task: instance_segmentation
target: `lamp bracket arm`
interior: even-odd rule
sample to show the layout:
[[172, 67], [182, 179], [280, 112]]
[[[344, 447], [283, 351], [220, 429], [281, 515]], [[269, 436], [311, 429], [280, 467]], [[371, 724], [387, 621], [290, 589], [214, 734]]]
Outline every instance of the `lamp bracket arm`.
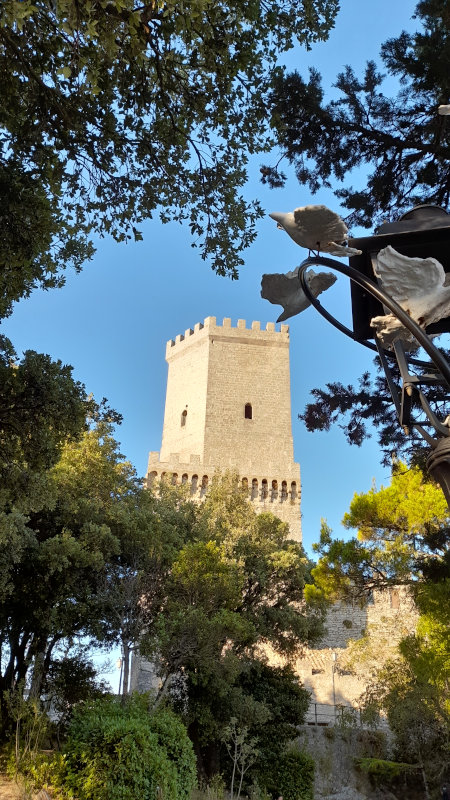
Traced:
[[420, 401], [422, 407], [432, 426], [435, 428], [436, 432], [440, 434], [445, 437], [450, 437], [450, 430], [448, 426], [439, 421], [439, 420], [431, 408], [427, 399], [421, 390], [417, 388], [417, 391]]
[[401, 410], [401, 405], [399, 392], [394, 380], [390, 366], [388, 362], [384, 348], [383, 348], [377, 335], [375, 333], [375, 340], [381, 364], [383, 368], [390, 393], [396, 410], [397, 416], [400, 422]]
[[413, 427], [431, 447], [431, 448], [435, 450], [438, 440], [434, 439], [420, 424], [413, 423]]

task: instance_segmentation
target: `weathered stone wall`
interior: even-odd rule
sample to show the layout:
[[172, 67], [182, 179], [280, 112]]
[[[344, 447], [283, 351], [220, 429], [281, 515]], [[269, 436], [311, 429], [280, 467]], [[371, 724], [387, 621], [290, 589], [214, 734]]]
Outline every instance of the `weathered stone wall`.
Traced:
[[213, 316], [166, 344], [166, 359], [169, 365], [161, 452], [150, 452], [147, 478], [149, 482], [170, 476], [174, 483], [188, 483], [193, 497], [199, 501], [206, 494], [208, 484], [217, 470], [234, 469], [239, 473], [251, 501], [257, 511], [269, 510], [289, 524], [292, 538], [301, 541], [300, 494], [300, 467], [294, 462], [291, 417], [289, 355], [289, 327], [282, 324], [278, 332], [274, 323], [267, 323], [265, 330], [255, 321], [248, 330], [244, 320], [239, 320], [235, 328], [228, 317], [219, 326]]
[[[168, 342], [166, 348], [166, 359], [169, 364], [161, 452], [161, 462], [170, 462], [174, 453], [178, 454], [182, 463], [190, 463], [191, 457], [196, 457], [199, 463], [203, 461], [204, 451], [205, 424], [208, 387], [208, 372], [209, 344], [208, 328], [199, 323], [192, 332], [191, 328], [182, 336], [177, 336], [175, 341]], [[185, 425], [181, 425], [183, 412], [185, 412]]]
[[[295, 668], [305, 687], [311, 691], [311, 704], [307, 721], [334, 724], [335, 706], [340, 705], [357, 707], [373, 671], [385, 660], [392, 655], [399, 639], [415, 630], [417, 622], [417, 612], [406, 588], [397, 587], [389, 590], [374, 592], [372, 602], [364, 607], [342, 603], [335, 604], [327, 615], [325, 636], [314, 649], [305, 649], [302, 657], [296, 661]], [[361, 664], [353, 663], [350, 670], [347, 646], [348, 640], [359, 640], [368, 630], [370, 634], [375, 660], [368, 659]]]
[[366, 776], [356, 769], [354, 759], [360, 757], [386, 757], [388, 751], [383, 740], [383, 735], [378, 732], [373, 733], [362, 729], [346, 729], [303, 726], [299, 731], [298, 747], [313, 756], [315, 764], [315, 775], [314, 796], [315, 800], [379, 800], [388, 796], [374, 789]]
[[130, 687], [131, 691], [136, 691], [142, 693], [152, 691], [157, 692], [161, 686], [161, 681], [157, 674], [154, 663], [141, 657], [140, 655], [133, 652], [131, 661], [130, 680]]
[[[306, 719], [307, 723], [325, 726], [339, 724], [342, 712], [347, 715], [352, 711], [348, 707], [355, 709], [354, 719], [358, 719], [359, 700], [375, 670], [386, 660], [394, 654], [396, 646], [401, 638], [415, 630], [417, 622], [417, 612], [406, 587], [396, 587], [389, 590], [374, 592], [371, 603], [362, 608], [356, 604], [337, 603], [329, 610], [326, 621], [326, 634], [314, 648], [304, 648], [302, 655], [294, 663], [295, 670], [305, 688], [311, 692], [311, 703]], [[347, 646], [350, 640], [359, 641], [367, 631], [370, 635], [370, 650], [361, 663], [353, 657], [350, 664], [350, 652]], [[283, 660], [268, 647], [266, 651], [271, 663], [282, 664]]]

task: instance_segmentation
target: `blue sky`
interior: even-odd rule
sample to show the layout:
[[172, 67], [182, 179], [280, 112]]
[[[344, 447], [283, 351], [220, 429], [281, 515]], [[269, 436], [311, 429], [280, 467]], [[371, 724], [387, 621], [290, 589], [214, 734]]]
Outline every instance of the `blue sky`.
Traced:
[[[119, 246], [110, 240], [100, 240], [95, 258], [80, 275], [68, 274], [66, 286], [60, 290], [34, 292], [32, 297], [17, 304], [12, 316], [2, 324], [2, 331], [11, 338], [17, 350], [34, 349], [73, 365], [75, 374], [98, 399], [106, 395], [111, 405], [123, 414], [124, 422], [117, 434], [124, 454], [143, 476], [149, 451], [160, 449], [166, 381], [165, 342], [208, 316], [231, 317], [234, 326], [238, 318], [265, 323], [277, 318], [279, 309], [260, 298], [260, 282], [263, 272], [284, 272], [295, 268], [306, 255], [268, 216], [260, 221], [258, 239], [244, 254], [245, 262], [238, 282], [216, 276], [190, 245], [189, 231], [175, 223], [162, 226], [156, 219], [143, 226], [144, 242]], [[325, 517], [336, 533], [354, 492], [367, 491], [375, 478], [378, 484], [389, 481], [389, 471], [379, 465], [379, 451], [373, 438], [359, 449], [349, 447], [339, 429], [326, 434], [308, 434], [297, 417], [308, 399], [310, 389], [336, 379], [350, 384], [371, 364], [371, 353], [339, 334], [311, 308], [290, 321], [292, 413], [295, 455], [301, 466], [303, 534], [307, 550], [318, 537], [321, 517]], [[404, 28], [414, 29], [411, 20], [415, 5], [412, 0], [371, 0], [342, 0], [342, 8], [328, 42], [316, 46], [308, 53], [300, 49], [287, 54], [285, 63], [305, 74], [308, 66], [315, 66], [322, 72], [326, 91], [331, 92], [335, 76], [347, 62], [359, 71], [367, 59], [378, 57], [380, 44]], [[260, 158], [250, 164], [250, 179], [246, 192], [249, 197], [258, 197], [266, 211], [287, 211], [312, 202], [326, 204], [339, 212], [339, 204], [329, 191], [320, 191], [315, 197], [300, 187], [292, 175], [284, 189], [270, 190], [259, 183]], [[346, 279], [342, 277], [326, 296], [327, 304], [345, 322], [350, 306]]]

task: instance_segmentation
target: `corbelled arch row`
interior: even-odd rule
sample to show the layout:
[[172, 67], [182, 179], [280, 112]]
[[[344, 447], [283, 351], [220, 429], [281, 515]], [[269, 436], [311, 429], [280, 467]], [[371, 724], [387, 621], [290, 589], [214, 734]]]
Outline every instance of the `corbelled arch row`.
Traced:
[[[299, 496], [299, 487], [296, 481], [289, 480], [269, 479], [264, 477], [240, 478], [241, 487], [250, 501], [267, 505], [279, 503], [296, 502]], [[191, 497], [195, 499], [202, 499], [207, 493], [212, 477], [208, 475], [200, 475], [196, 472], [184, 472], [180, 475], [176, 472], [152, 470], [147, 474], [147, 488], [154, 488], [162, 479], [173, 485], [179, 485], [188, 486]]]
[[177, 472], [161, 471], [159, 474], [157, 470], [153, 470], [148, 473], [146, 482], [148, 488], [153, 488], [161, 481], [166, 481], [172, 485], [188, 485], [191, 497], [201, 499], [206, 495], [210, 481], [208, 474], [200, 475], [196, 472], [190, 474], [183, 472], [180, 476]]

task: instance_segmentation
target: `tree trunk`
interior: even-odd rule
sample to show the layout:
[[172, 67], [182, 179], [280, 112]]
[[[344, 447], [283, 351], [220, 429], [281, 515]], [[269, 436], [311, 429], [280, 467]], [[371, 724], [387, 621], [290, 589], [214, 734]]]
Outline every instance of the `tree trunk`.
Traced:
[[129, 646], [126, 642], [122, 644], [123, 654], [123, 665], [122, 688], [122, 698], [124, 698], [128, 695], [129, 681], [130, 659], [131, 651]]
[[431, 800], [430, 795], [427, 778], [426, 775], [423, 763], [421, 758], [421, 770], [422, 778], [424, 786], [424, 791], [426, 800]]
[[173, 674], [169, 673], [164, 680], [161, 686], [158, 691], [156, 699], [152, 705], [152, 709], [156, 709], [161, 703], [163, 699], [167, 694], [171, 686], [172, 680], [172, 675]]
[[200, 783], [208, 777], [205, 768], [203, 760], [203, 755], [199, 741], [198, 730], [198, 726], [195, 721], [188, 726], [188, 735], [191, 740], [196, 758], [197, 774], [199, 782]]
[[234, 794], [234, 783], [235, 777], [238, 758], [237, 747], [237, 741], [235, 740], [234, 744], [233, 765], [231, 781], [230, 792], [230, 796], [231, 800], [233, 800]]
[[52, 652], [58, 640], [58, 637], [48, 640], [47, 636], [42, 636], [36, 646], [34, 657], [33, 671], [30, 690], [30, 697], [35, 699], [40, 698], [43, 692], [51, 661]]
[[40, 650], [35, 654], [29, 697], [35, 699], [40, 697], [43, 680], [45, 653], [45, 645], [38, 649]]
[[203, 763], [208, 778], [212, 777], [220, 772], [220, 744], [215, 741], [210, 741], [203, 750]]

